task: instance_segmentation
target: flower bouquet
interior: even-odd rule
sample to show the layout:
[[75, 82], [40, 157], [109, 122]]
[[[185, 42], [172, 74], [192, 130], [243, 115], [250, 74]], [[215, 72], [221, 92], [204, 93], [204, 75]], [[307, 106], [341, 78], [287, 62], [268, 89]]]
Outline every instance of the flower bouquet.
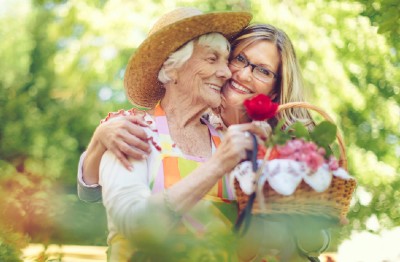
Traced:
[[[323, 217], [335, 223], [339, 222], [344, 225], [347, 221], [346, 216], [348, 212], [351, 198], [357, 182], [346, 172], [346, 155], [343, 140], [331, 118], [325, 112], [319, 108], [304, 102], [298, 102], [279, 105], [272, 103], [266, 95], [259, 95], [249, 100], [245, 100], [244, 105], [249, 116], [256, 121], [263, 121], [268, 118], [272, 118], [276, 113], [290, 108], [299, 107], [310, 109], [319, 113], [326, 119], [314, 127], [310, 132], [299, 122], [284, 127], [284, 122], [280, 121], [274, 129], [272, 135], [265, 144], [258, 146], [257, 164], [247, 161], [243, 162], [235, 168], [231, 175], [240, 212], [247, 208], [251, 198], [255, 199], [250, 212], [254, 214], [283, 215], [305, 215]], [[334, 156], [330, 147], [336, 138], [338, 142], [340, 154], [339, 159]], [[255, 170], [254, 165], [258, 166]]]

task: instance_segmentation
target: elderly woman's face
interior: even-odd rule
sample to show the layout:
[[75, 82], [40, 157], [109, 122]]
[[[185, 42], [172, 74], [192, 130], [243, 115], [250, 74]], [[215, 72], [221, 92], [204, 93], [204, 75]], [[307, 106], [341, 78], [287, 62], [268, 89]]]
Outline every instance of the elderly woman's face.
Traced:
[[180, 83], [184, 83], [184, 87], [187, 94], [192, 96], [193, 103], [205, 103], [209, 107], [218, 107], [221, 102], [221, 90], [226, 81], [231, 77], [231, 73], [228, 67], [228, 60], [229, 54], [228, 50], [221, 50], [198, 44], [195, 44], [192, 56], [178, 71], [178, 77], [177, 81]]
[[246, 122], [249, 121], [241, 110], [243, 102], [246, 99], [260, 93], [269, 95], [273, 89], [276, 83], [276, 79], [272, 79], [270, 82], [260, 81], [259, 74], [257, 79], [254, 75], [254, 71], [258, 69], [262, 70], [266, 69], [274, 73], [278, 73], [279, 67], [281, 63], [280, 55], [276, 46], [274, 43], [267, 41], [259, 41], [253, 43], [242, 50], [240, 50], [240, 44], [233, 52], [233, 57], [240, 55], [241, 59], [250, 63], [260, 67], [253, 69], [252, 65], [242, 68], [230, 64], [229, 67], [232, 73], [232, 77], [226, 84], [223, 89], [224, 103], [223, 102], [224, 112], [224, 120], [227, 125]]

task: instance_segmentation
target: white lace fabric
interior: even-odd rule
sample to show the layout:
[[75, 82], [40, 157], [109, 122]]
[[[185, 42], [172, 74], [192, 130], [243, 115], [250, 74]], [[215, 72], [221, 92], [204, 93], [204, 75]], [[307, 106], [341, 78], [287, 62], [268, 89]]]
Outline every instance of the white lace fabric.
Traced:
[[[278, 193], [285, 196], [293, 195], [300, 183], [303, 181], [317, 192], [323, 192], [330, 187], [333, 176], [335, 176], [345, 180], [354, 179], [347, 171], [342, 168], [332, 171], [329, 168], [327, 164], [324, 164], [314, 173], [305, 163], [293, 160], [285, 159], [274, 159], [267, 162], [264, 166], [258, 182], [256, 180], [256, 175], [252, 170], [252, 165], [250, 161], [245, 161], [236, 166], [230, 175], [232, 186], [236, 177], [243, 192], [248, 195], [252, 194], [256, 190], [256, 186], [261, 187], [267, 182]], [[258, 160], [258, 166], [261, 166], [262, 160]]]

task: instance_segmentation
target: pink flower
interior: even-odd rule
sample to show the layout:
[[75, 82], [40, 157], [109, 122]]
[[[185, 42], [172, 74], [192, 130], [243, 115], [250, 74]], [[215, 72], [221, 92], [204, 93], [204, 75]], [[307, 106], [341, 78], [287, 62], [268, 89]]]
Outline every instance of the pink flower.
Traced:
[[329, 159], [328, 165], [330, 170], [334, 171], [338, 169], [339, 167], [338, 161], [337, 161], [335, 157], [331, 155]]
[[302, 149], [304, 145], [304, 141], [300, 139], [294, 139], [296, 140], [291, 140], [287, 142], [288, 147], [290, 147], [295, 150], [297, 151]]
[[260, 94], [244, 101], [244, 105], [247, 113], [249, 117], [253, 120], [261, 121], [272, 118], [275, 116], [278, 108], [278, 104], [273, 102], [272, 101], [269, 96], [262, 94]]
[[302, 150], [304, 142], [304, 141], [300, 139], [296, 139], [294, 140], [289, 140], [286, 144], [282, 146], [278, 146], [278, 148], [277, 148], [280, 155], [285, 156], [289, 156], [301, 150]]
[[317, 152], [322, 155], [325, 155], [326, 153], [325, 149], [321, 147], [319, 148], [318, 148]]
[[286, 146], [279, 146], [277, 147], [278, 153], [282, 156], [288, 156], [292, 154], [296, 151], [296, 149], [288, 145], [284, 145]]
[[309, 158], [307, 162], [306, 162], [308, 166], [309, 166], [312, 171], [316, 172], [320, 166], [324, 163], [324, 159], [321, 155], [314, 151], [309, 153]]
[[318, 149], [316, 144], [312, 142], [307, 142], [307, 144], [306, 142], [304, 146], [305, 146], [308, 150], [315, 151]]
[[[302, 139], [292, 139], [294, 140], [289, 140], [286, 144], [281, 146], [277, 146], [277, 150], [279, 154], [279, 158], [284, 159], [290, 159], [295, 161], [304, 162], [313, 172], [317, 171], [320, 166], [325, 162], [325, 151], [323, 148], [319, 148], [315, 143], [311, 142], [307, 142]], [[335, 163], [332, 159], [333, 168]]]

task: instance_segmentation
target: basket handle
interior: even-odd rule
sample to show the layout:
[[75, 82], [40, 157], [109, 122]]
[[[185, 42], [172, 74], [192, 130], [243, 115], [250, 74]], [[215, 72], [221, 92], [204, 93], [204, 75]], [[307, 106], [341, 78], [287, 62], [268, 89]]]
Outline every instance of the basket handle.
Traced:
[[[291, 103], [287, 103], [279, 105], [277, 112], [279, 112], [286, 109], [295, 108], [301, 108], [310, 109], [318, 113], [326, 120], [334, 124], [336, 124], [335, 123], [331, 117], [322, 109], [309, 103], [305, 102], [289, 102]], [[344, 145], [344, 141], [342, 136], [339, 131], [338, 129], [336, 135], [336, 136], [339, 146], [340, 155], [339, 158], [339, 165], [345, 169], [347, 170], [347, 158], [346, 151]]]

